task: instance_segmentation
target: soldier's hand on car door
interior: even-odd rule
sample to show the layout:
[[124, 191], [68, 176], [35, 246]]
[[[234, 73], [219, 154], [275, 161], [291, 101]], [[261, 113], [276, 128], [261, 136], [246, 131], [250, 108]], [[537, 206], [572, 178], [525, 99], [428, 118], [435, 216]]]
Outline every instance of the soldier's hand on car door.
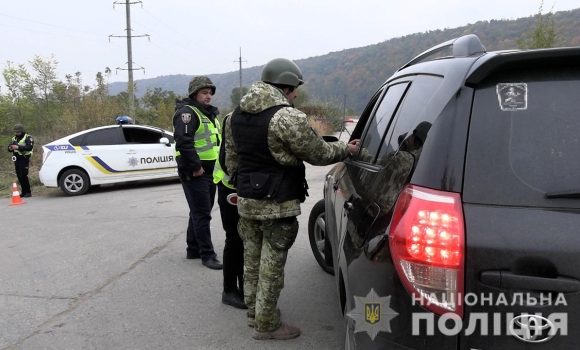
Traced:
[[357, 152], [360, 145], [360, 139], [357, 139], [350, 141], [348, 144], [349, 151], [351, 155], [357, 154], [355, 153]]

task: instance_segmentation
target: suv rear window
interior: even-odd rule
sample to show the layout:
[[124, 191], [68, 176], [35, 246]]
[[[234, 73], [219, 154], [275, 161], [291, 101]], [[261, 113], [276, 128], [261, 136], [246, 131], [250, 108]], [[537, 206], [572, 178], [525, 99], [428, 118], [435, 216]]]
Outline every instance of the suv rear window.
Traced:
[[468, 143], [464, 189], [464, 201], [472, 203], [537, 207], [580, 207], [580, 201], [565, 199], [545, 199], [545, 193], [580, 189], [580, 68], [571, 66], [560, 66], [548, 68], [506, 71], [499, 72], [489, 77], [478, 86], [475, 92]]

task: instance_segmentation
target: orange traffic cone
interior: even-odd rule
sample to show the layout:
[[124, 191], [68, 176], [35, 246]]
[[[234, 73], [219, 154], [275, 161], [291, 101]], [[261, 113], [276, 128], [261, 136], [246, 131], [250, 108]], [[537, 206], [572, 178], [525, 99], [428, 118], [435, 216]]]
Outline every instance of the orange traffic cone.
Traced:
[[15, 180], [13, 180], [13, 191], [12, 202], [8, 205], [11, 206], [25, 204], [27, 203], [23, 201], [22, 200], [20, 196], [18, 188]]

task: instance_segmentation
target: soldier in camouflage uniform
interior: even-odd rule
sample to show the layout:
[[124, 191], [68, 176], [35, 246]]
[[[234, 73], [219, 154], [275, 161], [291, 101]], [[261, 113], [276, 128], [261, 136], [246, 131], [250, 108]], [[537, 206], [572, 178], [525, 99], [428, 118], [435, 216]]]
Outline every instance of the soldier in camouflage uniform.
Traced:
[[289, 249], [295, 241], [298, 230], [298, 222], [296, 218], [300, 213], [300, 203], [304, 201], [307, 194], [304, 161], [314, 165], [326, 165], [336, 163], [356, 152], [358, 141], [326, 143], [309, 125], [305, 114], [291, 106], [296, 96], [296, 89], [303, 84], [301, 71], [292, 61], [280, 58], [268, 62], [262, 72], [261, 81], [255, 82], [241, 101], [240, 105], [226, 123], [226, 166], [235, 180], [238, 196], [238, 211], [240, 215], [238, 230], [244, 242], [244, 285], [245, 301], [248, 307], [248, 324], [255, 327], [252, 336], [256, 339], [289, 339], [299, 336], [300, 329], [281, 322], [277, 302], [284, 283], [284, 269]]

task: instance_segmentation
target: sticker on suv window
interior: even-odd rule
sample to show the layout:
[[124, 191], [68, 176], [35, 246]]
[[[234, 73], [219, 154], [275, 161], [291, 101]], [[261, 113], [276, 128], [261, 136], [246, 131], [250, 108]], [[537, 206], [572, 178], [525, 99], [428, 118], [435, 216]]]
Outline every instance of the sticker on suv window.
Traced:
[[527, 110], [527, 92], [528, 92], [526, 83], [498, 83], [497, 86], [497, 93], [500, 107], [502, 111], [508, 111]]

